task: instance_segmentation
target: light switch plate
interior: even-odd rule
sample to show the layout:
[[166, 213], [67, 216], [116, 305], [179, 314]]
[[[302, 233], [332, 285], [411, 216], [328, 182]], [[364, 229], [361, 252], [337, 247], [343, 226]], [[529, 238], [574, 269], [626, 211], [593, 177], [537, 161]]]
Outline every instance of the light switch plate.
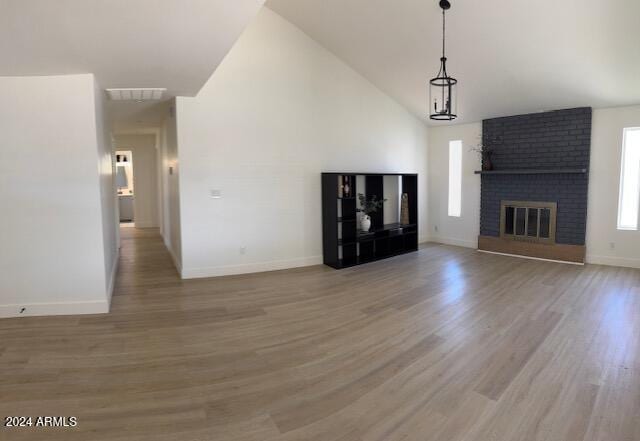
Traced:
[[215, 199], [219, 199], [223, 197], [222, 196], [221, 190], [216, 189], [212, 189], [211, 191], [210, 189], [210, 196]]

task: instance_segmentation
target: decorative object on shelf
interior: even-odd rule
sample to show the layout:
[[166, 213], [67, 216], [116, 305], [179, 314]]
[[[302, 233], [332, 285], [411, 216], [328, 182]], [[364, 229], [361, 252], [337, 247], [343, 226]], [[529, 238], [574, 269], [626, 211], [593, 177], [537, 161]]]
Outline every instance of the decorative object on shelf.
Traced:
[[128, 156], [127, 154], [122, 153], [120, 154], [116, 154], [116, 163], [123, 165], [129, 165]]
[[482, 154], [482, 169], [485, 171], [489, 171], [493, 170], [493, 165], [491, 161], [492, 152], [493, 151], [489, 150], [487, 151], [483, 151]]
[[365, 214], [363, 214], [361, 218], [360, 226], [362, 232], [368, 232], [371, 226], [371, 219], [369, 215]]
[[496, 136], [491, 137], [483, 136], [481, 142], [479, 142], [474, 146], [471, 147], [470, 150], [479, 154], [480, 155], [482, 171], [492, 171], [493, 169], [492, 156], [495, 149], [502, 141], [500, 137]]
[[347, 198], [351, 197], [351, 192], [350, 177], [348, 176], [344, 176], [343, 196], [343, 197]]
[[344, 191], [343, 177], [344, 176], [340, 175], [338, 177], [338, 197], [341, 198], [343, 197]]
[[363, 213], [360, 224], [362, 232], [368, 232], [371, 226], [371, 219], [369, 214], [373, 212], [377, 212], [378, 209], [382, 207], [384, 203], [388, 199], [382, 199], [378, 200], [377, 195], [373, 195], [371, 199], [367, 199], [365, 195], [361, 193], [358, 193], [358, 198], [360, 203], [360, 207], [358, 211]]
[[429, 97], [430, 95], [430, 120], [450, 121], [457, 118], [457, 101], [456, 88], [457, 80], [448, 75], [446, 68], [445, 43], [445, 11], [451, 7], [449, 0], [440, 0], [439, 5], [442, 10], [443, 23], [442, 56], [440, 59], [440, 69], [436, 77], [430, 80]]
[[401, 197], [401, 205], [400, 224], [403, 225], [407, 225], [410, 223], [409, 218], [409, 202], [408, 200], [409, 198], [407, 193], [403, 193]]

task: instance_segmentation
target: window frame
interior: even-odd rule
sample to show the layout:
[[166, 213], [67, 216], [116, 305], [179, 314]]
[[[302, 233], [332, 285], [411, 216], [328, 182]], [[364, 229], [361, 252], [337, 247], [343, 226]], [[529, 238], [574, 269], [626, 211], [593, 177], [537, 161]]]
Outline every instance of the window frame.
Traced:
[[[624, 231], [638, 231], [640, 224], [640, 173], [638, 173], [638, 189], [636, 197], [637, 198], [635, 226], [621, 224], [622, 219], [624, 187], [625, 185], [625, 174], [627, 151], [627, 141], [628, 133], [632, 131], [637, 131], [640, 139], [640, 127], [625, 127], [623, 130], [622, 144], [620, 160], [620, 173], [618, 201], [617, 220], [616, 224], [617, 230]], [[640, 164], [638, 164], [639, 169], [640, 171]]]
[[[462, 198], [463, 156], [462, 152], [463, 142], [459, 139], [452, 140], [449, 140], [448, 157], [448, 203], [447, 212], [449, 217], [453, 217], [460, 218], [462, 215]], [[457, 164], [458, 180], [457, 185], [453, 181], [454, 177], [453, 174], [452, 161], [454, 158], [453, 149], [454, 145], [458, 150], [457, 154], [459, 159]], [[452, 182], [454, 185], [454, 192], [457, 188], [457, 198], [452, 192]]]

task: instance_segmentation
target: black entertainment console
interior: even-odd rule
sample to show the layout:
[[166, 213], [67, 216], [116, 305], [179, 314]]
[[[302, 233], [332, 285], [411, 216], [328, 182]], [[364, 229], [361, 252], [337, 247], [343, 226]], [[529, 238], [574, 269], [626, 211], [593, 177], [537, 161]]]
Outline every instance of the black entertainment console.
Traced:
[[[325, 264], [337, 269], [353, 266], [417, 250], [418, 246], [418, 174], [382, 173], [337, 173], [322, 173], [323, 239], [323, 255]], [[361, 231], [358, 219], [358, 196], [360, 192], [369, 200], [375, 195], [378, 199], [389, 199], [378, 211], [370, 214], [371, 226], [368, 232]], [[404, 218], [405, 223], [400, 223], [401, 194], [406, 194], [408, 215]]]

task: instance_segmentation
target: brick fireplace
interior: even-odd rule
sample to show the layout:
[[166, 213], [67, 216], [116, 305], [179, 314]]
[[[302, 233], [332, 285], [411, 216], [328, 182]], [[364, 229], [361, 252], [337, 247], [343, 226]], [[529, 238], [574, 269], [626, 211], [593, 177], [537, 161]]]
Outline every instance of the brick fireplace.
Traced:
[[[578, 262], [584, 262], [591, 130], [591, 108], [577, 108], [483, 120], [483, 142], [493, 147], [491, 161], [494, 168], [490, 171], [478, 171], [481, 175], [481, 209], [479, 249], [535, 257]], [[554, 223], [549, 232], [540, 237], [540, 220], [546, 223], [547, 209], [553, 209]], [[505, 221], [505, 207], [514, 207], [506, 215], [512, 214], [516, 217]], [[505, 232], [505, 223], [509, 226], [509, 222], [519, 222]]]

